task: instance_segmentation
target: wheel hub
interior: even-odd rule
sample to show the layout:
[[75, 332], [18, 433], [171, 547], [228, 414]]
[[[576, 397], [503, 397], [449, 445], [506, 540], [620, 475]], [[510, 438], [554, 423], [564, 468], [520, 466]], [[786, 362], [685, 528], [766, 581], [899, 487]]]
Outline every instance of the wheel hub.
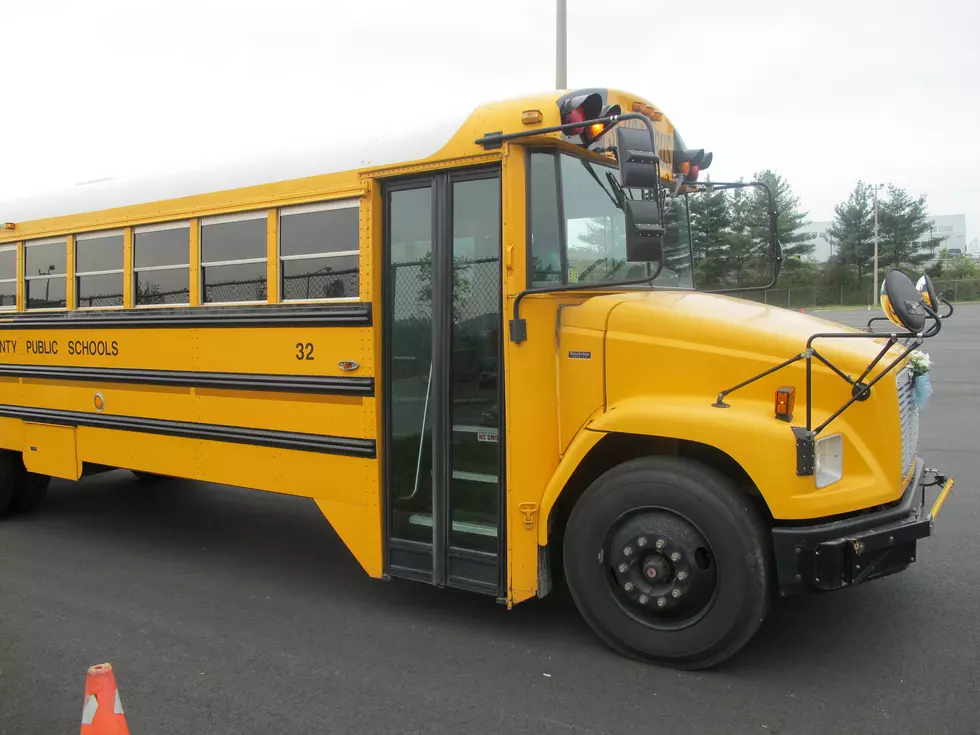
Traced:
[[692, 622], [701, 615], [713, 598], [716, 586], [716, 574], [708, 543], [698, 529], [685, 519], [669, 511], [645, 510], [632, 514], [613, 526], [607, 534], [604, 558], [609, 561], [612, 573], [611, 582], [614, 594], [631, 614], [652, 625], [674, 627]]
[[663, 555], [658, 553], [650, 556], [643, 562], [643, 573], [649, 583], [653, 584], [668, 578], [673, 572], [670, 564]]

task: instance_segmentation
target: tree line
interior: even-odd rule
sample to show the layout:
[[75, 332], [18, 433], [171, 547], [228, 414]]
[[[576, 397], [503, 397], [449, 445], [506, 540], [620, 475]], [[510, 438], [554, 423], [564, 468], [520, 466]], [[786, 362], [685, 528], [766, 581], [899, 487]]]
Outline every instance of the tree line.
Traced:
[[[753, 180], [767, 184], [773, 195], [777, 214], [776, 229], [785, 256], [779, 286], [839, 287], [854, 292], [870, 291], [873, 274], [874, 236], [874, 188], [859, 180], [845, 201], [835, 206], [833, 222], [823, 236], [833, 245], [830, 260], [818, 264], [813, 258], [816, 234], [804, 231], [809, 215], [785, 178], [769, 169], [755, 173]], [[738, 288], [766, 285], [769, 276], [768, 245], [769, 229], [766, 194], [760, 188], [709, 191], [689, 196], [690, 226], [699, 289]], [[926, 195], [913, 196], [900, 187], [889, 186], [879, 191], [878, 206], [879, 271], [897, 268], [916, 278], [925, 262], [940, 256], [927, 270], [932, 277], [949, 279], [980, 278], [980, 267], [970, 257], [951, 257], [938, 246], [942, 239], [932, 236]]]

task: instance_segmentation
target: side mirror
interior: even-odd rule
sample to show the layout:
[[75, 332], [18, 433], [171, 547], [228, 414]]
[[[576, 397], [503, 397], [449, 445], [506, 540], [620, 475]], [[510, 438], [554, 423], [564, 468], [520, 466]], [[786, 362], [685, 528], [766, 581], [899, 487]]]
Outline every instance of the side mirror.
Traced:
[[922, 300], [933, 312], [938, 312], [939, 306], [939, 299], [935, 290], [932, 280], [929, 276], [924, 274], [919, 279], [916, 284], [916, 288], [919, 293]]
[[659, 168], [660, 159], [647, 129], [637, 129], [618, 126], [616, 130], [617, 134], [617, 156], [621, 177], [621, 186], [625, 189], [644, 189], [655, 190], [658, 194], [660, 185]]
[[926, 313], [922, 303], [920, 294], [909, 278], [900, 271], [893, 269], [886, 274], [882, 283], [880, 300], [882, 309], [890, 321], [906, 330], [917, 333], [922, 331], [926, 322]]
[[660, 211], [657, 201], [644, 199], [636, 200], [626, 199], [623, 204], [625, 214], [626, 236], [626, 258], [628, 262], [660, 263], [663, 259], [665, 229], [661, 223]]

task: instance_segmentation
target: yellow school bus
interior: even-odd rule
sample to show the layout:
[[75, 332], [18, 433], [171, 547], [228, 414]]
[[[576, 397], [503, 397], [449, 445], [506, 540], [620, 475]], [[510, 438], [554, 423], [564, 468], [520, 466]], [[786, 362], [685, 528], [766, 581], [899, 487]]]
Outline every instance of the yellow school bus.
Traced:
[[[369, 576], [398, 577], [485, 593], [510, 607], [566, 582], [581, 613], [604, 642], [625, 655], [686, 668], [708, 667], [734, 654], [759, 629], [774, 594], [841, 588], [898, 571], [914, 560], [917, 540], [927, 536], [952, 483], [918, 460], [910, 350], [939, 329], [938, 302], [898, 273], [887, 278], [892, 334], [847, 331], [812, 317], [696, 288], [686, 201], [708, 187], [698, 177], [711, 156], [686, 147], [665, 113], [640, 96], [607, 88], [548, 93], [488, 104], [457, 120], [403, 138], [358, 140], [355, 121], [332, 149], [196, 174], [131, 183], [108, 181], [0, 206], [0, 511], [10, 517], [39, 506], [49, 480], [125, 468], [147, 482], [166, 475], [311, 497]], [[773, 231], [763, 250], [778, 274], [779, 247]], [[926, 487], [944, 485], [934, 509], [925, 510]]]

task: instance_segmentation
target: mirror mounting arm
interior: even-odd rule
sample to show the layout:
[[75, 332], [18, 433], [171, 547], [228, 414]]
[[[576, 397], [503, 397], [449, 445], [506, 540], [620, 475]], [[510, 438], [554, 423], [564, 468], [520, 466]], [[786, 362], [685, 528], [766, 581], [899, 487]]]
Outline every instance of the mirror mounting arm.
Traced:
[[558, 132], [563, 132], [581, 129], [596, 124], [609, 124], [613, 126], [622, 121], [634, 119], [639, 120], [645, 124], [648, 130], [653, 148], [655, 151], [655, 136], [653, 124], [647, 116], [637, 113], [623, 113], [617, 115], [548, 127], [520, 131], [506, 134], [500, 131], [485, 134], [474, 142], [486, 150], [500, 149], [503, 143], [513, 140], [538, 136]]
[[[854, 403], [860, 400], [864, 400], [870, 393], [870, 389], [878, 382], [887, 375], [903, 360], [921, 344], [923, 339], [922, 335], [917, 335], [915, 339], [908, 345], [904, 351], [873, 379], [860, 390], [855, 392], [845, 403], [819, 426], [811, 430], [811, 404], [810, 387], [811, 377], [809, 365], [807, 372], [807, 422], [806, 427], [811, 437], [815, 437], [821, 432], [836, 418]], [[874, 360], [876, 364], [884, 353]], [[870, 369], [865, 372], [870, 372]]]
[[808, 357], [808, 352], [803, 352], [791, 358], [728, 389], [719, 392], [716, 402], [711, 405], [716, 408], [730, 408], [729, 404], [725, 403], [724, 398], [730, 394], [788, 366]]

